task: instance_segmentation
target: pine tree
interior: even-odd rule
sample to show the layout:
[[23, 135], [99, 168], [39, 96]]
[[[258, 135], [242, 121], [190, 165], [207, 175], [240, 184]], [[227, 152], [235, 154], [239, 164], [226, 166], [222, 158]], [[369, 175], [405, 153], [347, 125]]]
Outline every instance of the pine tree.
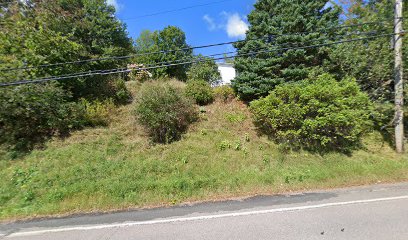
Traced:
[[[316, 67], [321, 66], [328, 58], [328, 48], [314, 48], [302, 49], [282, 50], [259, 54], [251, 54], [258, 51], [271, 50], [279, 48], [273, 46], [284, 44], [288, 47], [306, 46], [326, 42], [330, 35], [325, 33], [315, 32], [318, 30], [332, 28], [339, 25], [340, 8], [329, 6], [328, 0], [313, 0], [309, 1], [297, 0], [258, 0], [254, 9], [248, 17], [250, 27], [246, 37], [246, 41], [240, 42], [235, 44], [239, 54], [250, 54], [240, 58], [235, 59], [235, 66], [239, 76], [233, 82], [233, 87], [243, 100], [249, 101], [260, 97], [265, 96], [279, 84], [286, 82], [298, 81], [306, 78], [311, 70]], [[307, 32], [309, 33], [298, 34], [301, 32]]]

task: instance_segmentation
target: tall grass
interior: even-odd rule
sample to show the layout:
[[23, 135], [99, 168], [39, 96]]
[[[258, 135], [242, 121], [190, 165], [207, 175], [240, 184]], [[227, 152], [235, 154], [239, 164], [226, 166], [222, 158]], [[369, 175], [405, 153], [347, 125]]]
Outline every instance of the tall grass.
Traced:
[[[46, 150], [35, 150], [30, 154], [17, 160], [9, 161], [5, 152], [1, 152], [0, 173], [0, 220], [7, 220], [38, 216], [124, 209], [141, 207], [170, 205], [188, 201], [222, 199], [230, 197], [277, 193], [307, 189], [326, 188], [381, 182], [408, 180], [408, 155], [396, 155], [391, 148], [383, 142], [380, 134], [374, 133], [366, 137], [364, 143], [365, 149], [356, 151], [351, 156], [333, 152], [324, 156], [301, 151], [291, 152], [274, 144], [266, 138], [257, 135], [246, 106], [234, 100], [228, 103], [218, 102], [206, 107], [206, 113], [201, 113], [201, 120], [192, 126], [188, 133], [178, 142], [168, 145], [151, 145], [147, 136], [143, 134], [142, 128], [135, 121], [131, 105], [120, 107], [113, 117], [111, 124], [105, 128], [87, 129], [74, 133], [69, 139], [49, 141]], [[239, 121], [231, 121], [231, 116], [239, 114]]]

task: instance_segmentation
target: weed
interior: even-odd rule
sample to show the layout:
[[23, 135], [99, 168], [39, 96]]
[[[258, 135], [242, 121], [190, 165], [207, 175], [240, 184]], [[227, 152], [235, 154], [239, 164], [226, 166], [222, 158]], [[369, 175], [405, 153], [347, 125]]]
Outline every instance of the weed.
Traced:
[[231, 148], [232, 146], [230, 142], [226, 140], [222, 141], [218, 146], [218, 149], [222, 151], [224, 151]]
[[34, 168], [30, 168], [26, 171], [25, 171], [22, 169], [18, 168], [14, 170], [13, 174], [12, 181], [14, 185], [19, 187], [23, 186], [29, 182], [36, 173], [38, 171]]
[[307, 169], [305, 171], [298, 173], [292, 173], [285, 176], [285, 183], [289, 184], [297, 181], [297, 182], [301, 183], [309, 179], [312, 176], [310, 175], [311, 171]]
[[249, 152], [247, 148], [243, 148], [244, 155], [246, 158], [249, 154]]
[[30, 202], [34, 200], [35, 199], [35, 195], [33, 191], [29, 190], [25, 192], [23, 196], [23, 200], [26, 202]]
[[246, 133], [245, 136], [245, 140], [246, 142], [250, 142], [250, 138], [248, 133]]
[[230, 123], [240, 123], [244, 122], [247, 118], [245, 114], [243, 113], [237, 113], [231, 112], [233, 113], [227, 113], [225, 117]]
[[188, 164], [188, 162], [189, 162], [187, 157], [183, 156], [181, 159], [181, 162], [184, 164]]
[[270, 160], [268, 156], [264, 156], [262, 160], [263, 164], [265, 165], [269, 165], [270, 164]]
[[[241, 196], [259, 192], [278, 193], [301, 190], [306, 186], [311, 189], [373, 183], [378, 181], [391, 182], [408, 180], [408, 154], [397, 155], [390, 146], [382, 144], [380, 133], [375, 132], [365, 137], [364, 143], [367, 149], [354, 151], [352, 155], [337, 153], [322, 155], [302, 151], [291, 151], [278, 146], [266, 138], [257, 135], [250, 120], [245, 122], [245, 127], [231, 122], [225, 118], [225, 112], [241, 110], [248, 117], [248, 111], [238, 102], [234, 100], [225, 105], [221, 100], [205, 107], [208, 111], [208, 121], [201, 121], [194, 124], [181, 141], [168, 145], [157, 145], [149, 146], [149, 137], [142, 131], [144, 127], [134, 122], [132, 105], [120, 106], [112, 117], [114, 120], [106, 127], [90, 128], [75, 132], [64, 140], [56, 139], [49, 142], [46, 149], [36, 150], [13, 161], [6, 161], [8, 154], [0, 152], [0, 220], [17, 219], [35, 216], [64, 214], [81, 211], [88, 212], [93, 210], [104, 211], [160, 205], [165, 202], [169, 205], [190, 201], [209, 200], [234, 196]], [[241, 151], [235, 151], [236, 140], [241, 140]], [[244, 140], [245, 132], [251, 137], [250, 142]]]
[[240, 141], [236, 141], [234, 147], [234, 148], [236, 151], [240, 151], [242, 147], [242, 145]]

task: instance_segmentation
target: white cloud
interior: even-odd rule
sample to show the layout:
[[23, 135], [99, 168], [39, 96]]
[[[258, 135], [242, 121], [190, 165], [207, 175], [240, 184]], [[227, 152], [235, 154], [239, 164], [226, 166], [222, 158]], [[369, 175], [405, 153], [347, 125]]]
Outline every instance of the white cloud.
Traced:
[[229, 13], [224, 11], [220, 13], [221, 19], [217, 21], [215, 20], [207, 14], [203, 16], [203, 20], [207, 23], [209, 31], [213, 31], [222, 29], [225, 30], [229, 37], [233, 38], [237, 38], [237, 37], [241, 38], [245, 37], [247, 31], [249, 27], [247, 23], [243, 20], [246, 20], [246, 17], [242, 17], [237, 13]]
[[244, 21], [238, 13], [233, 13], [235, 14], [228, 14], [228, 18], [226, 28], [227, 33], [229, 37], [245, 37], [247, 30], [248, 32], [249, 27], [247, 23], [245, 22]]
[[119, 4], [117, 0], [107, 0], [107, 4], [112, 6], [115, 7], [116, 11], [119, 11], [121, 9], [121, 5]]
[[211, 31], [215, 30], [217, 27], [215, 23], [213, 18], [212, 18], [208, 15], [207, 14], [203, 16], [203, 20], [208, 24], [208, 29]]

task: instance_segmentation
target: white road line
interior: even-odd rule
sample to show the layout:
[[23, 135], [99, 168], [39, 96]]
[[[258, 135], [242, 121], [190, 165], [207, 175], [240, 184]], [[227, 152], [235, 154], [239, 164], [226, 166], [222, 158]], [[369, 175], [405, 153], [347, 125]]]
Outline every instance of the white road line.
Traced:
[[79, 231], [96, 230], [112, 228], [120, 228], [136, 226], [143, 225], [149, 225], [169, 223], [194, 221], [224, 218], [231, 217], [237, 217], [255, 215], [274, 213], [283, 212], [298, 211], [305, 210], [347, 205], [362, 204], [388, 201], [408, 199], [408, 195], [395, 197], [382, 198], [363, 200], [349, 201], [345, 202], [338, 202], [304, 206], [274, 209], [242, 212], [238, 212], [222, 214], [208, 215], [193, 217], [178, 218], [158, 220], [145, 221], [110, 224], [89, 226], [85, 226], [62, 228], [48, 229], [42, 230], [21, 232], [13, 233], [7, 236], [7, 238], [29, 236], [45, 234], [50, 233], [55, 233], [71, 231]]

